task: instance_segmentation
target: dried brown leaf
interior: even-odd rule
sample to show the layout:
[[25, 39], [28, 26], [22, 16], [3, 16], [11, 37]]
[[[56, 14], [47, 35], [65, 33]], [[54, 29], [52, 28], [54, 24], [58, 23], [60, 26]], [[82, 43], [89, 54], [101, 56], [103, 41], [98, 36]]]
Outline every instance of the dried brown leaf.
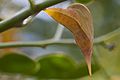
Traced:
[[92, 19], [91, 14], [88, 8], [82, 4], [77, 4], [79, 3], [75, 4], [74, 4], [70, 6], [66, 9], [56, 8], [50, 8], [45, 10], [46, 14], [47, 13], [58, 22], [60, 23], [70, 30], [73, 34], [76, 42], [78, 46], [79, 46], [85, 57], [86, 62], [88, 66], [90, 77], [91, 75], [91, 59], [93, 48], [93, 32]]

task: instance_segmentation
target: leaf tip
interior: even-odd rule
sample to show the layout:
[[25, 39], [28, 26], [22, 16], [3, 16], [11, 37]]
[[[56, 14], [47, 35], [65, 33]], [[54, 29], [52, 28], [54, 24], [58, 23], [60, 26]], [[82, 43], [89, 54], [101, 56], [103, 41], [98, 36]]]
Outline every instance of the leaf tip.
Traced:
[[91, 56], [89, 56], [85, 58], [87, 64], [89, 75], [90, 76], [92, 76], [92, 72], [91, 65]]

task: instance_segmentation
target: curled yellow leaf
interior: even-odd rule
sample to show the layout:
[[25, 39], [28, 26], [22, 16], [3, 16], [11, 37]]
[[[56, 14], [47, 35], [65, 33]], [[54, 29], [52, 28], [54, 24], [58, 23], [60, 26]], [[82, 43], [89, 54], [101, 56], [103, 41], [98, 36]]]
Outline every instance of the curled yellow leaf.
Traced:
[[85, 5], [78, 3], [76, 4], [74, 4], [70, 6], [66, 9], [56, 8], [49, 8], [44, 11], [48, 14], [54, 19], [58, 22], [65, 26], [68, 29], [72, 32], [74, 37], [77, 44], [80, 48], [83, 53], [83, 54], [85, 57], [86, 63], [87, 63], [90, 76], [91, 76], [91, 59], [93, 48], [93, 27], [91, 14], [89, 10]]

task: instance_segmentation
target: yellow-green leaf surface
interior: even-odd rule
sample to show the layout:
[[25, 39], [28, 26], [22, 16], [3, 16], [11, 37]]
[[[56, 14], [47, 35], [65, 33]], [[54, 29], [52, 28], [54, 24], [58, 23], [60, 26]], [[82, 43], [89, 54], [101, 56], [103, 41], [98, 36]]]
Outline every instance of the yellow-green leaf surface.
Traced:
[[82, 4], [77, 3], [75, 4], [74, 4], [70, 6], [66, 9], [56, 8], [49, 8], [44, 11], [47, 13], [58, 22], [65, 26], [67, 28], [73, 33], [75, 40], [77, 44], [80, 48], [83, 53], [84, 54], [87, 65], [88, 65], [89, 73], [91, 76], [91, 60], [93, 44], [93, 30], [92, 21], [91, 14], [89, 10], [86, 6]]
[[[100, 40], [104, 41], [100, 44], [96, 44], [94, 48], [96, 53], [96, 56], [98, 60], [100, 65], [106, 70], [107, 74], [111, 76], [111, 78], [115, 78], [114, 76], [120, 76], [120, 62], [119, 64], [120, 60], [120, 28], [116, 30], [114, 30], [114, 31], [107, 34], [98, 38], [96, 38], [96, 40]], [[114, 79], [110, 79], [113, 80], [114, 80]], [[120, 77], [119, 79], [120, 80]], [[118, 79], [115, 79], [116, 80]]]

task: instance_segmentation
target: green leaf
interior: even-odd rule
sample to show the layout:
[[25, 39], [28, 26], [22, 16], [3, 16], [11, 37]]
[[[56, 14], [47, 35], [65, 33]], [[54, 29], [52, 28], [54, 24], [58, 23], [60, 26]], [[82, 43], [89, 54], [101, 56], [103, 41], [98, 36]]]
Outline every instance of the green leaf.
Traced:
[[[71, 78], [80, 78], [84, 77], [89, 76], [87, 66], [85, 63], [85, 61], [81, 61], [78, 65], [78, 68], [71, 74]], [[97, 61], [92, 61], [92, 65], [91, 63], [92, 67], [92, 74], [95, 75], [93, 74], [100, 70], [100, 66], [95, 62]]]
[[38, 64], [34, 61], [28, 57], [24, 55], [20, 54], [12, 53], [8, 53], [10, 54], [7, 54], [4, 56], [0, 58], [0, 70], [1, 72], [14, 73], [28, 74], [32, 74], [36, 72], [39, 68], [39, 64]]
[[36, 74], [34, 75], [41, 79], [54, 79], [52, 78], [56, 79], [54, 78], [59, 79], [69, 78], [71, 73], [75, 71], [77, 67], [75, 61], [69, 57], [65, 55], [61, 54], [50, 54], [52, 55], [47, 55], [43, 57], [39, 58], [39, 60], [38, 60], [41, 65], [41, 67], [40, 71]]
[[91, 2], [93, 0], [75, 0], [76, 2], [85, 4]]
[[[74, 60], [70, 57], [66, 55], [62, 54], [49, 54], [51, 55], [47, 55], [43, 57], [43, 56], [38, 59], [39, 63], [41, 64], [41, 68], [39, 72], [34, 75], [41, 80], [42, 79], [75, 79], [87, 76], [89, 76], [89, 75], [86, 63], [84, 62], [86, 61], [81, 61], [80, 64], [77, 64], [75, 60]], [[96, 62], [92, 61], [92, 66], [93, 74], [98, 71], [99, 71], [100, 67], [99, 66]]]

